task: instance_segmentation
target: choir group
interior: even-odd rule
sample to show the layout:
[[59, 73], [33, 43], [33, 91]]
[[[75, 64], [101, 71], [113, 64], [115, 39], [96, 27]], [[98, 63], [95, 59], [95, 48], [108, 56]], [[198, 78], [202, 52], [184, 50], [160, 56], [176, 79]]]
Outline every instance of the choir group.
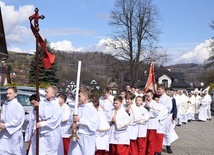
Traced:
[[[156, 93], [151, 90], [145, 92], [136, 90], [127, 86], [125, 90], [122, 90], [118, 96], [112, 96], [108, 88], [103, 89], [101, 95], [97, 92], [92, 92], [88, 87], [80, 87], [79, 91], [77, 111], [77, 115], [73, 115], [73, 110], [66, 102], [67, 97], [64, 93], [57, 94], [57, 88], [54, 86], [48, 86], [45, 93], [46, 100], [40, 101], [35, 94], [30, 97], [30, 102], [32, 106], [32, 110], [26, 115], [24, 115], [24, 110], [16, 98], [17, 92], [16, 87], [7, 87], [7, 97], [8, 99], [2, 107], [0, 129], [0, 154], [5, 155], [9, 154], [24, 155], [36, 155], [36, 149], [38, 149], [40, 155], [161, 155], [162, 147], [166, 146], [167, 153], [173, 153], [171, 147], [171, 143], [176, 140], [178, 136], [175, 131], [175, 125], [179, 126], [193, 120], [200, 120], [202, 121], [211, 120], [211, 115], [208, 110], [211, 102], [206, 90], [202, 96], [198, 96], [197, 91], [193, 94], [189, 93], [189, 97], [181, 90], [177, 91], [169, 90], [166, 91], [164, 85], [159, 85]], [[26, 131], [24, 139], [22, 133], [22, 126], [24, 121], [28, 121], [28, 125]], [[39, 106], [39, 122], [36, 122], [36, 106]], [[39, 149], [36, 144], [37, 140], [37, 134], [39, 134]], [[27, 151], [25, 148], [24, 140], [28, 145]], [[78, 136], [71, 138], [71, 135], [75, 133]]]

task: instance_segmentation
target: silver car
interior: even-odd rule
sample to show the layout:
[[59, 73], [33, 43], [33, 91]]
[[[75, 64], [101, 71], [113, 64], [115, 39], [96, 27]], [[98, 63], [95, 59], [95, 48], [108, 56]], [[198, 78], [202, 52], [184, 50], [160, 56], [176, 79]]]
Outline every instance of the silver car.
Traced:
[[[26, 111], [31, 110], [32, 106], [31, 105], [29, 99], [32, 94], [34, 94], [33, 92], [29, 92], [23, 91], [18, 90], [17, 95], [17, 97], [16, 97], [19, 103], [23, 106], [25, 112]], [[6, 95], [6, 91], [2, 91], [1, 90], [0, 95], [1, 107], [7, 99]], [[45, 98], [45, 96], [41, 94], [40, 95], [40, 100], [46, 99]]]
[[[32, 107], [30, 103], [29, 99], [31, 95], [35, 94], [34, 92], [26, 91], [22, 91], [18, 90], [17, 95], [17, 97], [16, 97], [19, 103], [22, 105], [25, 112], [29, 111], [33, 108]], [[0, 91], [0, 99], [1, 105], [0, 107], [4, 104], [7, 99], [6, 95], [6, 91], [4, 90], [5, 91]], [[27, 122], [25, 122], [23, 126], [23, 131], [24, 133], [27, 125]], [[40, 95], [40, 100], [44, 100], [45, 98], [45, 96], [41, 94]]]

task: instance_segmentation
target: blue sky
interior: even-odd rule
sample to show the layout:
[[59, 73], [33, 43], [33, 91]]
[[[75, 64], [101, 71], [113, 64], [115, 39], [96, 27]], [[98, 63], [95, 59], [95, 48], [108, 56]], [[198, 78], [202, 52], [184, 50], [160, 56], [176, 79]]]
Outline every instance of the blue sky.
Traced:
[[[103, 44], [110, 39], [111, 33], [111, 27], [108, 25], [110, 12], [114, 7], [114, 0], [64, 0], [60, 1], [54, 0], [3, 0], [5, 1], [0, 1], [3, 17], [8, 48], [10, 50], [21, 52], [32, 52], [35, 48], [35, 40], [30, 30], [28, 17], [34, 13], [34, 8], [38, 7], [40, 14], [45, 16], [45, 19], [39, 21], [40, 27], [40, 33], [43, 38], [47, 38], [55, 48], [67, 50], [84, 50], [88, 51], [93, 50], [103, 50]], [[162, 29], [162, 33], [159, 37], [160, 41], [159, 43], [167, 52], [171, 59], [170, 64], [185, 62], [191, 63], [192, 62], [201, 63], [208, 57], [209, 53], [207, 46], [209, 43], [209, 39], [214, 36], [214, 31], [209, 26], [214, 18], [214, 10], [213, 12], [214, 0], [153, 0], [153, 3], [156, 5], [161, 17], [158, 24]]]

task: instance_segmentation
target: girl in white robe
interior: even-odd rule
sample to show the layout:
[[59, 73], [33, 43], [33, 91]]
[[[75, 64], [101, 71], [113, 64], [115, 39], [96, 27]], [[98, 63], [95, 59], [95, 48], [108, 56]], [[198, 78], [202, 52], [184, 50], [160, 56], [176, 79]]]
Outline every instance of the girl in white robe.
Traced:
[[129, 155], [130, 136], [129, 127], [130, 122], [131, 124], [131, 119], [127, 113], [122, 106], [122, 97], [118, 96], [117, 95], [114, 99], [114, 108], [115, 106], [114, 112], [113, 110], [114, 115], [112, 119], [110, 131], [110, 135], [109, 133], [110, 138], [108, 139], [110, 139], [109, 144], [110, 142], [110, 147], [109, 154], [112, 155]]

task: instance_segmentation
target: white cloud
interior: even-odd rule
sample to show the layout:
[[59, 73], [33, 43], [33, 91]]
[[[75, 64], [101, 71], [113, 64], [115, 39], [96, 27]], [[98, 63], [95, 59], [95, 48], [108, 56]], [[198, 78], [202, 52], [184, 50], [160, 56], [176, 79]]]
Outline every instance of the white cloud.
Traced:
[[[31, 15], [34, 11], [34, 7], [33, 5], [29, 5], [21, 6], [16, 11], [13, 5], [5, 5], [5, 3], [1, 1], [0, 2], [0, 3], [2, 15], [4, 26], [5, 33], [7, 42], [8, 48], [13, 48], [13, 44], [25, 44], [30, 41], [28, 40], [33, 38], [32, 32], [30, 32], [29, 27], [29, 15]], [[25, 25], [28, 21], [28, 27], [25, 26]]]
[[72, 44], [72, 42], [67, 40], [63, 40], [63, 41], [54, 42], [50, 43], [50, 46], [56, 50], [69, 51], [79, 51], [79, 49], [74, 47]]
[[34, 54], [35, 53], [35, 49], [23, 50], [17, 47], [9, 47], [8, 50], [11, 51], [19, 53], [25, 53]]
[[196, 63], [201, 64], [209, 57], [210, 51], [210, 47], [209, 49], [210, 41], [212, 40], [206, 40], [206, 41], [198, 45], [192, 50], [191, 50], [188, 52], [180, 55], [176, 55], [176, 57], [174, 61], [174, 64], [183, 63]]
[[95, 52], [95, 51], [107, 53], [110, 51], [110, 47], [106, 45], [109, 45], [109, 43], [113, 42], [112, 39], [108, 38], [105, 39], [100, 39], [98, 43], [93, 45], [91, 45], [84, 47], [74, 47], [71, 41], [65, 40], [56, 42], [52, 42], [51, 41], [50, 46], [53, 48], [57, 50], [68, 51], [72, 51], [89, 52]]
[[106, 46], [107, 44], [110, 40], [109, 38], [105, 39], [100, 39], [100, 40], [97, 44], [88, 46], [86, 47], [81, 48], [80, 52], [81, 51], [83, 51], [88, 52], [86, 51], [93, 52], [94, 51], [107, 52]]

